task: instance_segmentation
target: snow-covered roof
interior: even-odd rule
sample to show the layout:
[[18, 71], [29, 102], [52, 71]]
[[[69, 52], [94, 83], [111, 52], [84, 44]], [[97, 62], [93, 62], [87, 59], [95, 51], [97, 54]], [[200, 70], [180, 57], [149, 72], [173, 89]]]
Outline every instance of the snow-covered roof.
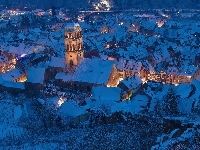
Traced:
[[36, 9], [32, 11], [34, 12], [32, 13], [43, 12], [45, 11], [41, 9]]
[[35, 83], [39, 83], [43, 84], [44, 80], [45, 70], [45, 68], [36, 68], [32, 67], [28, 69], [27, 80], [27, 82]]
[[17, 78], [23, 75], [24, 74], [21, 70], [17, 69], [13, 69], [13, 70], [6, 72], [3, 74], [2, 73], [2, 78], [6, 81], [12, 81]]
[[135, 46], [129, 46], [131, 47], [127, 47], [127, 49], [129, 53], [130, 57], [131, 55], [134, 56], [136, 60], [138, 60], [143, 59], [149, 55], [146, 49], [147, 48], [145, 48], [141, 46], [140, 45], [137, 49]]
[[108, 82], [112, 69], [113, 65], [114, 65], [114, 61], [107, 60], [93, 59], [84, 59], [81, 63], [77, 68], [74, 74], [74, 81], [84, 82], [97, 84], [101, 84], [106, 85]]
[[166, 71], [166, 73], [171, 74], [178, 74], [179, 70], [177, 67], [173, 66], [171, 66], [173, 67], [169, 66]]
[[51, 59], [49, 63], [49, 66], [54, 67], [58, 67], [65, 68], [66, 67], [65, 64], [65, 59], [64, 58], [56, 57], [51, 57]]
[[128, 101], [124, 101], [120, 103], [116, 103], [116, 104], [111, 106], [111, 111], [114, 112], [120, 111], [129, 112], [133, 113], [133, 114], [143, 110], [147, 107], [148, 101], [149, 100], [147, 96], [143, 95], [138, 95], [140, 94], [136, 95], [135, 98], [134, 96], [132, 100]]
[[63, 72], [59, 72], [61, 73], [57, 73], [55, 77], [55, 79], [59, 79], [65, 82], [72, 81], [74, 77], [74, 75], [70, 73], [67, 73], [67, 74]]
[[142, 64], [141, 62], [136, 62], [132, 60], [130, 60], [118, 59], [120, 60], [116, 62], [116, 65], [117, 69], [131, 71], [135, 72], [139, 72], [141, 70]]
[[145, 29], [150, 30], [154, 30], [156, 26], [156, 23], [152, 21], [150, 21], [143, 23], [141, 26]]
[[127, 78], [119, 82], [121, 83], [118, 84], [122, 83], [129, 89], [135, 88], [133, 89], [137, 88], [141, 83], [142, 85], [142, 81], [141, 78], [137, 75], [139, 74], [135, 74], [135, 75], [129, 78]]
[[[76, 28], [81, 26], [77, 23], [66, 23], [65, 26], [65, 30], [68, 31], [72, 31], [70, 32], [76, 31]], [[81, 29], [81, 28], [80, 27], [80, 29]]]
[[19, 82], [5, 81], [2, 77], [2, 75], [0, 75], [0, 84], [6, 87], [13, 88], [21, 89], [25, 89], [24, 83], [20, 82]]
[[169, 38], [177, 38], [178, 36], [178, 30], [177, 29], [173, 29], [169, 28], [167, 29], [166, 30], [166, 36]]
[[180, 69], [180, 73], [178, 74], [184, 75], [193, 76], [198, 69], [199, 68], [191, 65], [186, 65], [188, 66], [184, 66], [180, 67], [179, 71]]
[[25, 45], [24, 43], [20, 43], [19, 46], [15, 47], [17, 46], [9, 46], [6, 48], [4, 48], [5, 50], [8, 49], [10, 53], [19, 55], [30, 54], [34, 52], [36, 52], [34, 53], [40, 52], [44, 50], [44, 46], [36, 45], [35, 46]]

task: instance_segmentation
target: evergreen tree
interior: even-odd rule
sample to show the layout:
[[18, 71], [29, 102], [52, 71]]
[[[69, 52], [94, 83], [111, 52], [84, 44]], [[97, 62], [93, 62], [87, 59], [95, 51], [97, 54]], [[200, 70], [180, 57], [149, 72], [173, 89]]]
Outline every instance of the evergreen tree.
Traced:
[[55, 16], [56, 14], [55, 7], [53, 5], [51, 9], [52, 9], [52, 16]]
[[23, 26], [27, 26], [25, 27], [30, 26], [30, 18], [29, 20], [28, 16], [22, 16], [21, 21], [21, 25]]
[[172, 88], [170, 88], [167, 95], [164, 97], [163, 109], [165, 114], [170, 115], [176, 115], [178, 112], [177, 108], [178, 104], [178, 96], [175, 95], [175, 93]]

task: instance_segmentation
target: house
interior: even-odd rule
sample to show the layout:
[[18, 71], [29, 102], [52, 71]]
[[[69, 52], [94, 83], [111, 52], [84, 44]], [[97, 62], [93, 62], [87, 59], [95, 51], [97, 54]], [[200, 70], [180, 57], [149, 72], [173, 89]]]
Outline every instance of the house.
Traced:
[[84, 59], [78, 67], [77, 65], [77, 68], [75, 72], [73, 73], [67, 73], [61, 72], [56, 74], [55, 79], [55, 81], [56, 85], [60, 85], [64, 88], [65, 87], [72, 88], [72, 90], [84, 90], [91, 91], [92, 87], [95, 86], [112, 86], [110, 87], [117, 86], [117, 85], [119, 81], [119, 77], [118, 72], [115, 66], [114, 61], [107, 60], [103, 60], [94, 58], [95, 59]]
[[198, 80], [200, 80], [200, 69], [199, 67], [193, 76], [193, 79]]
[[84, 59], [78, 67], [77, 65], [77, 68], [74, 73], [62, 74], [57, 74], [56, 77], [57, 81], [59, 79], [63, 81], [64, 82], [70, 82], [75, 90], [86, 90], [91, 91], [93, 85], [94, 86], [115, 86], [118, 84], [119, 78], [117, 70], [115, 66], [114, 61], [97, 59]]
[[128, 29], [129, 32], [138, 32], [139, 30], [140, 24], [138, 23], [132, 23]]
[[54, 78], [56, 74], [60, 72], [64, 72], [66, 67], [65, 60], [64, 58], [56, 57], [51, 57], [50, 61], [48, 65], [48, 67], [46, 71], [48, 75], [48, 79], [50, 79]]
[[15, 95], [16, 94], [22, 93], [25, 89], [25, 87], [24, 83], [20, 82], [7, 81], [3, 79], [2, 75], [0, 75], [0, 91], [6, 91], [10, 93]]
[[38, 68], [30, 67], [29, 69], [28, 67], [27, 76], [27, 82], [26, 80], [25, 85], [27, 92], [35, 91], [33, 93], [38, 95], [41, 89], [42, 90], [44, 89], [44, 85], [47, 81], [46, 79], [45, 68]]
[[101, 30], [100, 32], [104, 34], [104, 33], [108, 33], [109, 31], [109, 27], [105, 25]]
[[0, 51], [0, 73], [5, 73], [5, 72], [10, 70], [14, 68], [15, 68], [16, 62], [16, 55], [14, 54], [12, 54], [6, 51]]
[[117, 87], [121, 88], [123, 91], [128, 91], [132, 89], [136, 89], [143, 83], [141, 79], [138, 74], [136, 74], [133, 76], [128, 78], [124, 78], [126, 79], [120, 81]]
[[140, 75], [136, 74], [134, 76], [123, 79], [125, 80], [120, 81], [120, 84], [119, 82], [118, 87], [122, 89], [121, 100], [126, 100], [131, 98], [133, 94], [133, 92], [135, 93], [140, 87], [143, 83], [143, 80], [138, 76]]
[[140, 32], [146, 35], [154, 35], [155, 34], [154, 31], [156, 27], [156, 23], [152, 21], [148, 21], [144, 23], [140, 26]]
[[164, 26], [165, 30], [164, 33], [164, 37], [167, 38], [167, 39], [172, 41], [178, 38], [179, 35], [178, 34], [179, 30], [182, 28], [182, 24], [181, 24], [177, 22], [172, 21], [168, 21]]
[[37, 16], [41, 16], [45, 14], [45, 11], [41, 9], [37, 9], [33, 11], [33, 14]]
[[55, 79], [55, 84], [56, 86], [60, 86], [62, 88], [70, 88], [72, 91], [74, 87], [73, 85], [74, 85], [72, 81], [73, 81], [73, 74], [71, 73], [60, 72], [56, 74]]
[[115, 86], [118, 84], [119, 78], [119, 77], [114, 61], [97, 59], [84, 59], [81, 63], [77, 68], [73, 75], [73, 80], [72, 78], [76, 88], [78, 85], [78, 89], [87, 89], [90, 91], [93, 85], [94, 86], [96, 85], [101, 86]]
[[2, 77], [5, 81], [20, 82], [25, 82], [27, 79], [26, 73], [21, 70], [17, 68], [16, 68], [12, 70], [4, 73], [3, 75], [2, 73]]
[[120, 78], [124, 79], [124, 78], [132, 76], [136, 73], [139, 73], [140, 72], [142, 67], [142, 63], [141, 62], [137, 62], [132, 60], [118, 59], [120, 60], [116, 62], [116, 66], [120, 76]]

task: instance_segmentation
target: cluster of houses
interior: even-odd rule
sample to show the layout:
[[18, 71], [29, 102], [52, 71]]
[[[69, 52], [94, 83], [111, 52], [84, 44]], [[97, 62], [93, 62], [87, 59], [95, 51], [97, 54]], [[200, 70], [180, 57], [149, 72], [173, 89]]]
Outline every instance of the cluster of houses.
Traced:
[[[8, 51], [1, 51], [2, 60], [1, 64], [2, 70], [2, 87], [10, 87], [20, 92], [26, 89], [27, 93], [36, 93], [40, 95], [41, 91], [44, 90], [46, 84], [51, 83], [62, 88], [60, 89], [68, 88], [72, 90], [77, 90], [91, 92], [94, 86], [103, 86], [107, 88], [121, 88], [121, 92], [124, 97], [129, 97], [134, 90], [138, 89], [139, 84], [133, 86], [129, 79], [138, 76], [137, 81], [140, 85], [150, 80], [167, 84], [177, 85], [181, 83], [189, 83], [194, 79], [199, 80], [200, 72], [198, 65], [199, 64], [197, 55], [198, 53], [198, 45], [195, 40], [198, 40], [199, 36], [198, 30], [199, 24], [197, 23], [194, 29], [187, 27], [187, 30], [179, 23], [167, 19], [167, 17], [151, 15], [113, 15], [99, 17], [96, 15], [89, 16], [95, 20], [92, 23], [90, 19], [80, 22], [81, 28], [79, 24], [68, 24], [66, 25], [62, 23], [52, 26], [50, 33], [37, 28], [18, 33], [18, 38], [27, 38], [32, 40], [24, 41], [27, 45], [19, 44], [18, 47], [4, 45], [3, 49], [9, 49]], [[190, 45], [183, 41], [193, 40], [194, 42]], [[190, 55], [186, 55], [189, 50], [195, 51]], [[186, 30], [186, 35], [184, 40], [182, 34]], [[107, 23], [102, 23], [107, 19]], [[27, 47], [31, 43], [35, 44]], [[9, 75], [9, 79], [4, 77]], [[126, 84], [128, 80], [130, 85]], [[144, 22], [150, 21], [149, 24]], [[67, 29], [63, 30], [64, 26]], [[64, 30], [64, 36], [62, 35]], [[182, 48], [184, 45], [186, 48]]]

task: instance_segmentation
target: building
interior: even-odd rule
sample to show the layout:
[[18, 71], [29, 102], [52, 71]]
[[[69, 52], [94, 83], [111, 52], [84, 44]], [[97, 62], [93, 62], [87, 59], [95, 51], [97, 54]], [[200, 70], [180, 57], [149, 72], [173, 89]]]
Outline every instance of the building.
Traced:
[[83, 45], [82, 34], [82, 30], [79, 24], [75, 23], [77, 24], [71, 23], [73, 24], [68, 24], [66, 25], [65, 34], [64, 43], [65, 41], [65, 57], [67, 72], [74, 72], [76, 68], [80, 63], [83, 58], [84, 54]]
[[7, 71], [14, 69], [16, 64], [16, 58], [17, 58], [15, 54], [12, 54], [6, 51], [0, 51], [0, 73], [5, 73]]
[[29, 95], [30, 93], [32, 94], [36, 94], [35, 96], [39, 95], [40, 94], [40, 90], [43, 90], [44, 89], [44, 85], [47, 81], [46, 77], [47, 77], [45, 73], [45, 68], [38, 68], [30, 67], [27, 72], [27, 81], [25, 83], [25, 87]]
[[6, 71], [3, 75], [2, 73], [2, 77], [5, 81], [14, 82], [25, 82], [27, 79], [26, 72], [24, 72], [21, 70], [17, 68], [11, 70], [7, 72]]
[[24, 83], [22, 82], [18, 82], [8, 81], [4, 80], [1, 74], [0, 75], [0, 91], [6, 91], [14, 95], [16, 95], [23, 92], [25, 89]]
[[83, 60], [79, 66], [77, 66], [77, 68], [74, 73], [66, 73], [68, 74], [62, 73], [58, 73], [55, 78], [56, 78], [56, 81], [61, 85], [65, 85], [69, 86], [73, 88], [73, 90], [77, 90], [86, 91], [90, 92], [93, 86], [100, 86], [115, 87], [118, 85], [119, 81], [119, 76], [118, 72], [114, 63], [114, 61], [97, 59], [83, 59]]
[[55, 78], [55, 75], [60, 72], [64, 72], [66, 69], [65, 61], [64, 58], [56, 57], [51, 57], [50, 62], [49, 60], [48, 68], [46, 70], [47, 75], [48, 73], [48, 77], [46, 77], [50, 80], [53, 78]]

